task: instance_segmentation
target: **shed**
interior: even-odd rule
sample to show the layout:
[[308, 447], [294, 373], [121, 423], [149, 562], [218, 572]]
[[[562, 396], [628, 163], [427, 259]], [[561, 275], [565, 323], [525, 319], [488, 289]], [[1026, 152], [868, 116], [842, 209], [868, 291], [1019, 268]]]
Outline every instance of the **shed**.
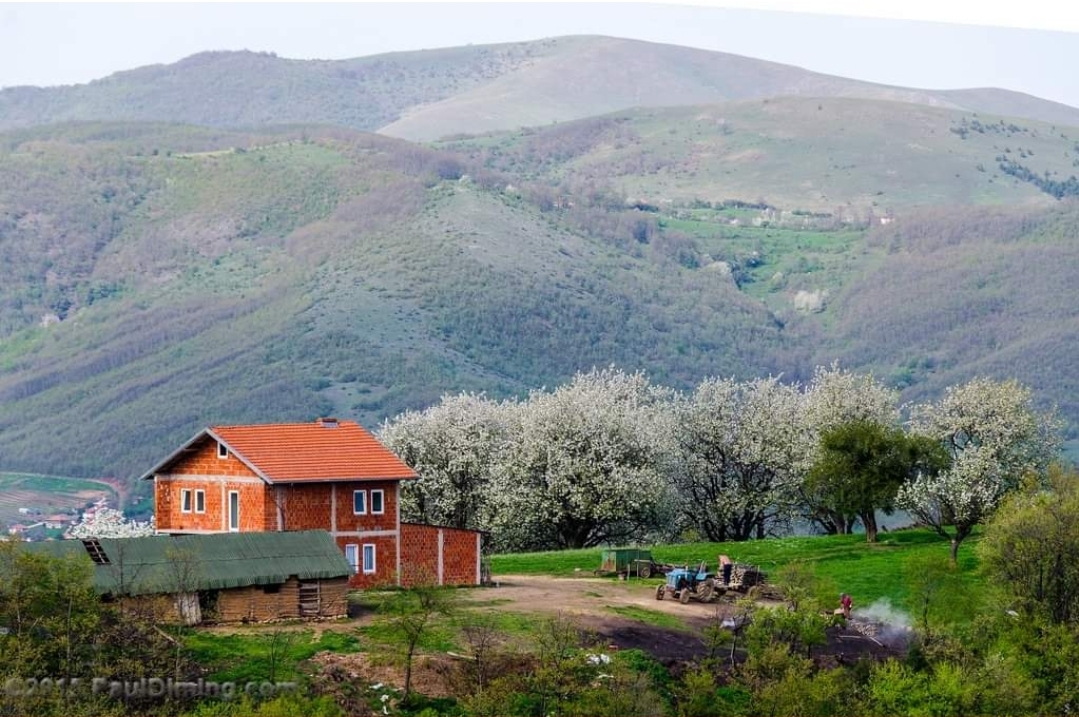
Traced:
[[82, 555], [95, 562], [94, 585], [98, 593], [110, 599], [137, 597], [167, 596], [171, 600], [170, 617], [192, 624], [204, 621], [232, 622], [304, 617], [333, 617], [347, 614], [348, 579], [353, 571], [328, 531], [315, 530], [290, 532], [261, 532], [56, 541], [26, 544], [26, 549], [57, 556]]
[[628, 573], [633, 565], [635, 560], [652, 561], [651, 550], [640, 548], [615, 548], [602, 551], [600, 572], [623, 573]]

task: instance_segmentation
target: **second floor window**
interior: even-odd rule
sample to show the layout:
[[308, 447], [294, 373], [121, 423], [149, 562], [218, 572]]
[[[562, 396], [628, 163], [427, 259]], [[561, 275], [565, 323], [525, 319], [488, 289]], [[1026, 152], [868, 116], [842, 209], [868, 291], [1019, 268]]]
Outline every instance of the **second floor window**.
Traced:
[[384, 514], [384, 490], [371, 490], [371, 514]]
[[366, 491], [358, 490], [353, 492], [354, 514], [366, 514], [367, 512]]
[[206, 513], [205, 498], [205, 491], [200, 489], [195, 491], [195, 513]]
[[192, 512], [192, 491], [188, 489], [181, 489], [181, 511], [184, 513], [188, 513]]

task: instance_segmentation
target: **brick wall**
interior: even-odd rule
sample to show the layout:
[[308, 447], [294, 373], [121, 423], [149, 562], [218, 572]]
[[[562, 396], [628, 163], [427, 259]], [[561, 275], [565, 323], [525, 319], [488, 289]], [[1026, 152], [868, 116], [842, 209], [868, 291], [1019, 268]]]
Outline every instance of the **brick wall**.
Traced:
[[[240, 504], [240, 531], [276, 530], [276, 507], [267, 491], [267, 486], [250, 469], [231, 454], [226, 458], [218, 458], [216, 441], [206, 439], [194, 447], [191, 453], [177, 461], [169, 474], [159, 475], [155, 483], [155, 514], [158, 531], [228, 531], [228, 495], [230, 491], [238, 491]], [[182, 512], [182, 490], [191, 490], [191, 513]], [[205, 491], [205, 513], [196, 512], [196, 490]]]
[[[367, 588], [393, 585], [397, 585], [397, 547], [396, 536], [372, 536], [368, 537], [354, 536], [343, 536], [337, 535], [335, 540], [342, 551], [347, 555], [346, 545], [355, 543], [358, 547], [361, 565], [359, 571], [350, 577], [349, 586], [356, 588]], [[363, 546], [366, 544], [374, 545], [376, 556], [374, 573], [365, 573], [362, 563], [363, 557]]]
[[[277, 490], [283, 514], [283, 529], [290, 531], [316, 529], [331, 531], [331, 485], [326, 483], [316, 484], [290, 484], [278, 486]], [[276, 514], [273, 527], [276, 529]]]
[[[336, 504], [336, 530], [341, 531], [395, 531], [397, 527], [397, 481], [362, 481], [364, 482], [335, 483], [337, 493]], [[354, 514], [354, 498], [353, 493], [358, 490], [366, 491], [366, 514]], [[380, 515], [372, 513], [372, 491], [381, 490], [383, 494], [383, 511]]]
[[402, 584], [407, 586], [421, 582], [438, 580], [438, 552], [439, 544], [437, 527], [402, 522], [401, 533]]
[[218, 448], [217, 442], [207, 437], [192, 448], [189, 454], [177, 460], [172, 467], [172, 472], [179, 474], [221, 476], [250, 477], [257, 477], [255, 473], [243, 463], [230, 453], [227, 458], [219, 458], [217, 454]]
[[479, 583], [479, 577], [477, 573], [479, 562], [479, 549], [481, 534], [476, 531], [448, 528], [442, 528], [443, 536], [443, 584], [450, 585], [475, 585]]
[[[268, 486], [261, 482], [238, 482], [224, 478], [220, 478], [169, 474], [158, 476], [155, 487], [155, 513], [158, 531], [228, 532], [228, 515], [229, 493], [235, 490], [239, 495], [239, 530], [244, 531], [276, 530], [276, 509]], [[191, 512], [183, 512], [182, 493], [185, 489], [191, 491]], [[196, 512], [198, 490], [205, 491], [205, 513]], [[272, 515], [272, 521], [267, 525], [267, 518]]]
[[409, 523], [401, 523], [402, 555], [402, 584], [407, 586], [423, 580], [431, 579], [446, 585], [474, 585], [479, 583], [477, 572], [480, 533], [475, 531]]

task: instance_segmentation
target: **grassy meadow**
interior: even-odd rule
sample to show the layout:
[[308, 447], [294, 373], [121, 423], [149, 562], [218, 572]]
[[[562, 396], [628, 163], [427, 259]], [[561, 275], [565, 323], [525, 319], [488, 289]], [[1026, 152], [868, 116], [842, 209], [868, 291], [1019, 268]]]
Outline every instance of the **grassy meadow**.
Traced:
[[[717, 570], [719, 554], [726, 554], [736, 562], [758, 566], [773, 580], [781, 568], [792, 565], [803, 565], [820, 583], [823, 590], [836, 593], [847, 592], [854, 596], [858, 605], [865, 606], [884, 598], [900, 607], [910, 598], [909, 569], [922, 561], [948, 558], [949, 542], [926, 529], [905, 529], [880, 534], [878, 544], [867, 544], [863, 535], [787, 537], [735, 543], [690, 543], [650, 547], [656, 562], [695, 566], [704, 560], [712, 571]], [[491, 559], [492, 575], [538, 574], [561, 578], [591, 575], [600, 565], [603, 548], [520, 554], [493, 555]], [[959, 570], [964, 582], [975, 588], [980, 582], [974, 550], [977, 534], [961, 546]], [[660, 578], [651, 578], [647, 582], [658, 584]]]

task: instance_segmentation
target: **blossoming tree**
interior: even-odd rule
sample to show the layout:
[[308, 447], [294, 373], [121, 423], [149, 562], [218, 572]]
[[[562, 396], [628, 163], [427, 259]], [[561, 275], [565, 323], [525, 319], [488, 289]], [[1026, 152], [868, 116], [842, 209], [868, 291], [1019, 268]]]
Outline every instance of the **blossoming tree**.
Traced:
[[1029, 389], [1014, 380], [1000, 382], [985, 378], [976, 378], [961, 386], [948, 388], [941, 401], [914, 407], [911, 420], [912, 430], [941, 441], [951, 458], [951, 467], [934, 475], [924, 474], [902, 487], [897, 496], [897, 504], [943, 536], [951, 538], [951, 559], [956, 562], [960, 544], [970, 535], [974, 527], [990, 515], [1004, 497], [1019, 486], [1025, 474], [1043, 472], [1061, 448], [1060, 424], [1053, 413], [1040, 413], [1034, 409]]

